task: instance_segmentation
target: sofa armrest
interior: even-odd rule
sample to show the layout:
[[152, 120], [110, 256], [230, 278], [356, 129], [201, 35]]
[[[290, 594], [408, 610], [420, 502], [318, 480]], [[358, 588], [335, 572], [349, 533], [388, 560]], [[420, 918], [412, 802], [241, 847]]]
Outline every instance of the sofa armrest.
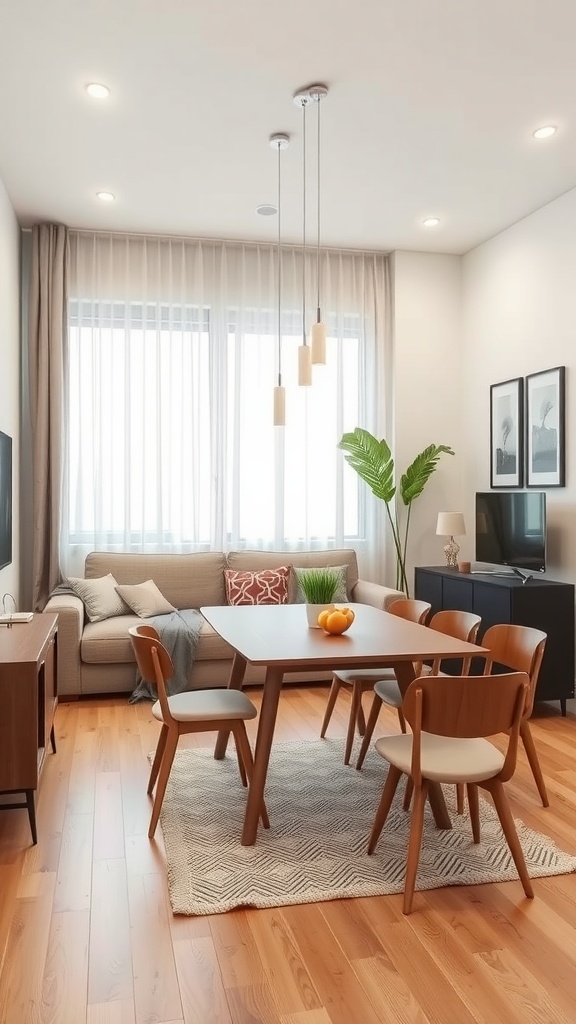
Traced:
[[82, 601], [73, 594], [51, 596], [44, 609], [45, 613], [58, 614], [57, 663], [57, 683], [59, 696], [81, 694], [81, 660], [80, 651], [84, 622], [84, 606]]
[[386, 611], [390, 605], [398, 599], [405, 598], [405, 594], [401, 591], [368, 581], [358, 580], [352, 591], [352, 598], [353, 602], [367, 604]]

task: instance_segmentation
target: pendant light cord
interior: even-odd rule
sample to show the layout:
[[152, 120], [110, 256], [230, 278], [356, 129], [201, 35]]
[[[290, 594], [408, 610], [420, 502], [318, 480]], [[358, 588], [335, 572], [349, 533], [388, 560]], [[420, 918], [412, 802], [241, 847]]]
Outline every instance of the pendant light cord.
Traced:
[[317, 287], [317, 307], [318, 321], [320, 318], [320, 248], [321, 226], [320, 191], [320, 187], [321, 173], [320, 169], [321, 149], [321, 127], [320, 116], [321, 98], [319, 95], [316, 100], [317, 106], [317, 256], [316, 265]]
[[303, 225], [302, 248], [302, 302], [303, 308], [302, 313], [303, 345], [307, 346], [306, 327], [306, 274], [305, 259], [306, 237], [306, 108], [307, 104], [304, 101], [302, 105], [303, 117], [303, 145], [302, 149], [303, 155]]
[[282, 386], [281, 359], [281, 295], [282, 281], [281, 258], [281, 148], [281, 144], [278, 142], [278, 159], [277, 178], [278, 200], [278, 224], [277, 247], [278, 269], [277, 267], [278, 285], [278, 386]]

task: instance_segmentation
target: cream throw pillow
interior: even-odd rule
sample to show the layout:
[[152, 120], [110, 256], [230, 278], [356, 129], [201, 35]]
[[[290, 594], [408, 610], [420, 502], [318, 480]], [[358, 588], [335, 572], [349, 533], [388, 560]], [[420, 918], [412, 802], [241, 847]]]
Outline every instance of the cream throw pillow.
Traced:
[[84, 603], [86, 614], [90, 622], [98, 622], [110, 617], [127, 614], [129, 609], [117, 592], [117, 582], [111, 573], [106, 576], [92, 579], [76, 578], [68, 577], [68, 583], [73, 591]]
[[125, 603], [140, 617], [147, 618], [152, 616], [166, 614], [178, 610], [169, 603], [152, 579], [143, 583], [134, 585], [117, 585], [116, 590]]

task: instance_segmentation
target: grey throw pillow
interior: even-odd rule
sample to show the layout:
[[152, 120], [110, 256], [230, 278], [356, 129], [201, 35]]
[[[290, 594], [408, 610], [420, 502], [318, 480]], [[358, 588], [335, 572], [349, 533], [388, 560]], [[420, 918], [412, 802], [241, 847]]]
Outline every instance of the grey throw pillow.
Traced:
[[117, 582], [111, 573], [104, 577], [89, 579], [69, 577], [68, 584], [74, 592], [84, 603], [86, 614], [90, 622], [98, 622], [110, 617], [127, 614], [129, 609], [116, 590]]
[[306, 598], [302, 589], [300, 580], [302, 575], [322, 571], [328, 569], [338, 575], [338, 580], [336, 590], [332, 600], [336, 603], [345, 603], [349, 600], [346, 586], [347, 578], [347, 566], [340, 566], [314, 567], [293, 567], [296, 585], [296, 592], [294, 598], [293, 603], [306, 603]]

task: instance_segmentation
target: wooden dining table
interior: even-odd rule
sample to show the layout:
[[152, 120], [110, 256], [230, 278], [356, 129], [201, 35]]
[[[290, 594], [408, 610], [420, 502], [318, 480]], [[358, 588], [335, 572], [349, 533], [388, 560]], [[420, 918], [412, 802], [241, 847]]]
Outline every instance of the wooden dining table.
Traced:
[[[351, 604], [356, 617], [349, 630], [341, 635], [328, 635], [323, 630], [307, 626], [306, 606], [302, 604], [283, 605], [211, 606], [200, 609], [207, 621], [235, 651], [228, 686], [232, 688], [242, 688], [247, 663], [266, 668], [254, 756], [254, 770], [248, 793], [241, 843], [248, 846], [255, 843], [273, 739], [279, 699], [285, 674], [292, 672], [380, 667], [393, 669], [403, 693], [415, 677], [414, 663], [439, 658], [460, 658], [487, 654], [486, 649], [457, 639], [365, 604]], [[451, 823], [439, 785], [431, 788], [430, 802], [438, 828], [451, 828]], [[214, 755], [218, 760], [225, 756], [229, 733], [221, 731], [218, 735]]]

